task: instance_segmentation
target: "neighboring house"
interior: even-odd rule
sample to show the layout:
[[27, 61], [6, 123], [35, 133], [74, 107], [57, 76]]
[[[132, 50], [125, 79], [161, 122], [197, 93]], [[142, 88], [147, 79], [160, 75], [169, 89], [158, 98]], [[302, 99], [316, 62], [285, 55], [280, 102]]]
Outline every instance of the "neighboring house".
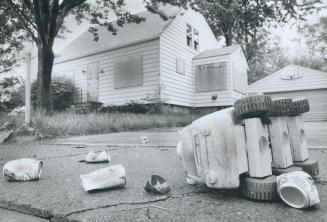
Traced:
[[310, 105], [310, 111], [304, 115], [306, 121], [327, 121], [327, 73], [303, 67], [295, 65], [289, 65], [272, 74], [261, 79], [249, 85], [249, 94], [266, 94], [271, 96], [274, 98], [308, 98]]
[[119, 29], [117, 35], [113, 35], [103, 28], [99, 28], [99, 41], [95, 42], [92, 35], [86, 31], [69, 44], [55, 61], [53, 72], [55, 77], [61, 75], [71, 78], [77, 88], [74, 99], [75, 103], [100, 102], [104, 105], [120, 105], [135, 101], [143, 101], [147, 97], [151, 97], [160, 94], [167, 104], [186, 107], [212, 107], [231, 106], [237, 98], [247, 94], [247, 62], [240, 46], [234, 46], [221, 48], [205, 19], [200, 13], [189, 10], [184, 10], [169, 7], [164, 10], [171, 18], [165, 21], [157, 15], [146, 11], [139, 14], [147, 20], [139, 24], [129, 24]]

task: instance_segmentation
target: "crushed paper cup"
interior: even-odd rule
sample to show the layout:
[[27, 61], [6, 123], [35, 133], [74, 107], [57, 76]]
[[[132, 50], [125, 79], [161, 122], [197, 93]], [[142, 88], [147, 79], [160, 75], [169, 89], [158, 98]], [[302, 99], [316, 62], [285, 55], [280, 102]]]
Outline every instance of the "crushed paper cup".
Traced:
[[282, 174], [277, 177], [277, 190], [278, 194], [285, 203], [292, 207], [297, 208], [307, 208], [315, 205], [320, 203], [319, 195], [316, 187], [314, 181], [310, 175], [305, 172], [301, 171], [289, 172], [291, 173]]
[[139, 139], [141, 144], [147, 144], [149, 141], [147, 137], [148, 136], [140, 136], [140, 138]]
[[38, 160], [30, 159], [26, 158], [22, 158], [22, 159], [13, 160], [6, 163], [3, 168], [3, 172], [4, 178], [8, 181], [23, 181], [38, 180], [40, 177], [42, 170], [43, 162]]
[[90, 163], [107, 163], [111, 161], [111, 159], [109, 155], [108, 155], [106, 151], [102, 151], [102, 152], [98, 154], [92, 151], [90, 151], [87, 155], [85, 159], [85, 162]]
[[82, 185], [85, 191], [99, 190], [112, 188], [119, 187], [124, 187], [126, 184], [126, 172], [124, 167], [120, 164], [116, 165], [113, 165], [109, 167], [94, 171], [88, 174], [80, 175], [80, 177], [82, 181]]
[[168, 184], [165, 179], [158, 175], [151, 175], [151, 180], [149, 181], [147, 181], [146, 186], [145, 184], [144, 189], [148, 192], [156, 194], [165, 194], [170, 192], [171, 190], [170, 186]]

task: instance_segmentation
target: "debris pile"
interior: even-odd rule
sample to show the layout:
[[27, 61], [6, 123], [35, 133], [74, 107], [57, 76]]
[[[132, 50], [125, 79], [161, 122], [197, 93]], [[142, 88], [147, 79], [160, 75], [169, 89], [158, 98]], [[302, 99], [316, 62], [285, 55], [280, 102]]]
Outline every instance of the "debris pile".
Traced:
[[[319, 174], [318, 162], [309, 157], [302, 114], [310, 110], [308, 99], [293, 100], [288, 98], [272, 100], [270, 96], [262, 95], [241, 98], [235, 102], [234, 107], [225, 109], [205, 116], [195, 121], [180, 132], [181, 140], [177, 146], [177, 154], [182, 160], [184, 169], [186, 173], [186, 182], [191, 185], [201, 183], [211, 188], [223, 189], [230, 188], [241, 188], [243, 196], [249, 199], [268, 201], [276, 200], [278, 193], [287, 204], [287, 199], [304, 192], [302, 188], [293, 189], [289, 188], [282, 188], [280, 193], [276, 191], [282, 184], [277, 182], [277, 176], [282, 180], [293, 172], [304, 171], [314, 178]], [[311, 205], [319, 203], [319, 196]], [[300, 208], [310, 206], [303, 203]], [[292, 194], [285, 195], [288, 191]], [[311, 183], [311, 187], [315, 186]]]

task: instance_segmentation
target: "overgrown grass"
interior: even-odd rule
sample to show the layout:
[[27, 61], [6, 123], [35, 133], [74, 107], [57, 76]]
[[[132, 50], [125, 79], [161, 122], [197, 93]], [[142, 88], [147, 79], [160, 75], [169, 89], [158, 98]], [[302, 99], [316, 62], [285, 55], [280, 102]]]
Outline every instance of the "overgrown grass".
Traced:
[[41, 114], [37, 114], [32, 118], [33, 126], [38, 129], [41, 133], [58, 137], [60, 136], [79, 135], [85, 135], [105, 133], [126, 131], [130, 131], [146, 129], [168, 127], [181, 127], [187, 125], [198, 117], [190, 114], [143, 114], [121, 113], [92, 113], [81, 115], [70, 113], [56, 113], [51, 116], [46, 116]]

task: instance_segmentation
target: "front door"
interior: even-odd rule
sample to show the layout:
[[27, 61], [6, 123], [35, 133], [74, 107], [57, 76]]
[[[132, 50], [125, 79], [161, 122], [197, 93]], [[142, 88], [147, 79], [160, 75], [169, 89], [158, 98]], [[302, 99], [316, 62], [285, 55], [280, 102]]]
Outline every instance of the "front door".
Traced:
[[87, 102], [98, 102], [98, 98], [99, 72], [99, 63], [91, 63], [93, 64], [88, 64], [87, 69]]

